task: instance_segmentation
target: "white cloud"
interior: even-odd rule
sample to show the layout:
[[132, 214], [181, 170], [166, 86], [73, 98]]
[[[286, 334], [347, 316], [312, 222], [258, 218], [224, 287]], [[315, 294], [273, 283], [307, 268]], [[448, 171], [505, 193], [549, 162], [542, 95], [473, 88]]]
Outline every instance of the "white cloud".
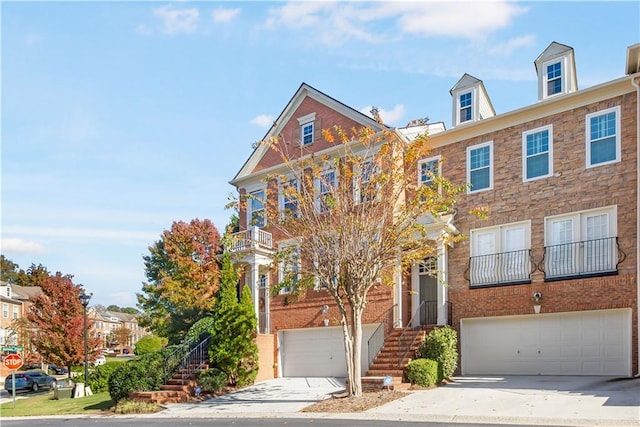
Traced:
[[[389, 125], [396, 125], [399, 120], [403, 118], [405, 111], [405, 106], [401, 104], [396, 104], [392, 110], [387, 110], [380, 107], [376, 107], [381, 118], [384, 124]], [[367, 106], [359, 110], [360, 112], [370, 117], [372, 117], [371, 111], [373, 107], [371, 106]]]
[[274, 120], [272, 116], [263, 114], [257, 116], [250, 121], [251, 124], [266, 128], [271, 126], [272, 125]]
[[[281, 7], [270, 9], [268, 18], [263, 27], [267, 29], [287, 28], [314, 31], [325, 44], [334, 45], [341, 44], [351, 39], [375, 43], [396, 39], [402, 34], [426, 37], [438, 36], [481, 40], [489, 34], [510, 26], [514, 17], [527, 12], [526, 8], [517, 5], [509, 1], [498, 0], [487, 2], [444, 2], [440, 1], [396, 2], [290, 2]], [[395, 26], [388, 23], [395, 22]]]
[[218, 8], [212, 11], [212, 17], [214, 22], [219, 23], [224, 23], [232, 21], [236, 17], [240, 14], [240, 8], [228, 9], [222, 8]]
[[46, 252], [44, 246], [39, 243], [30, 241], [23, 240], [18, 238], [2, 238], [1, 248], [3, 253], [21, 253], [38, 254]]
[[174, 9], [172, 5], [167, 5], [154, 9], [153, 14], [163, 20], [165, 34], [192, 33], [197, 30], [197, 22], [199, 15], [199, 11], [197, 8], [183, 9]]
[[488, 50], [490, 54], [502, 55], [506, 56], [510, 55], [513, 51], [519, 48], [530, 46], [534, 46], [536, 42], [536, 37], [533, 35], [528, 35], [511, 39], [499, 44]]

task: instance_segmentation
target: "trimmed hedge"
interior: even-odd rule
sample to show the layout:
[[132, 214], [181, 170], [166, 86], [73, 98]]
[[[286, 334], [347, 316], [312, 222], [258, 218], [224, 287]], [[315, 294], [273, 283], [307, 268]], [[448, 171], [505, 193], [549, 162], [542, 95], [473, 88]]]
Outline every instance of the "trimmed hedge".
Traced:
[[108, 382], [109, 378], [114, 371], [122, 364], [118, 362], [107, 362], [106, 364], [93, 367], [89, 374], [88, 383], [93, 393], [97, 393], [101, 392], [108, 391]]
[[444, 326], [432, 330], [427, 336], [425, 341], [421, 344], [416, 353], [417, 358], [431, 359], [437, 361], [442, 367], [442, 375], [446, 378], [451, 377], [454, 373], [457, 367], [458, 359], [457, 343], [458, 341], [457, 332], [449, 326]]
[[413, 360], [407, 365], [406, 371], [406, 375], [411, 384], [415, 384], [424, 387], [429, 387], [438, 384], [441, 380], [441, 373], [440, 364], [435, 360], [421, 358]]
[[155, 353], [145, 355], [135, 360], [132, 360], [122, 363], [113, 371], [108, 380], [108, 390], [111, 398], [116, 402], [123, 400], [128, 398], [130, 393], [138, 391], [148, 391], [159, 390], [164, 381], [163, 374], [163, 358], [176, 348], [172, 346]]

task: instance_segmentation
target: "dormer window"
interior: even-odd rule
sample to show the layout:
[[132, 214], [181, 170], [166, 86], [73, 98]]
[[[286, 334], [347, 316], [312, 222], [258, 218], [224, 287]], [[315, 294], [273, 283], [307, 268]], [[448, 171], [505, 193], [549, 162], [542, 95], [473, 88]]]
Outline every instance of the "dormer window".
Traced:
[[460, 95], [459, 100], [459, 122], [461, 123], [472, 120], [473, 116], [472, 107], [472, 94], [473, 93], [470, 92]]
[[546, 65], [546, 84], [547, 96], [551, 96], [562, 92], [562, 62], [556, 62], [554, 63]]

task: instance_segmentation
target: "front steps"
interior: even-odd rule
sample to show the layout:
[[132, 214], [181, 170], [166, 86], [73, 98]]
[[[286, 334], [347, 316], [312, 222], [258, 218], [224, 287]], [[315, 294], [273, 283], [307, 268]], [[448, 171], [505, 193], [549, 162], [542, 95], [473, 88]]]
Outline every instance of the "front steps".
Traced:
[[[154, 403], [158, 404], [179, 403], [187, 402], [192, 395], [197, 384], [194, 376], [188, 374], [185, 368], [176, 373], [168, 380], [166, 384], [160, 386], [160, 390], [135, 392], [130, 394], [130, 399], [137, 402]], [[192, 365], [190, 371], [193, 372], [198, 369], [207, 369], [208, 365], [198, 364], [200, 365]]]
[[[386, 337], [384, 345], [372, 363], [362, 379], [363, 392], [370, 392], [379, 391], [387, 388], [392, 390], [409, 389], [409, 384], [404, 382], [404, 370], [408, 364], [414, 357], [415, 353], [419, 346], [424, 340], [427, 333], [434, 327], [424, 327], [416, 333], [407, 332], [402, 336], [403, 332], [410, 328], [396, 328]], [[392, 384], [389, 388], [384, 386], [384, 376], [392, 376]], [[402, 360], [400, 360], [400, 351], [404, 352], [408, 346], [409, 350]]]

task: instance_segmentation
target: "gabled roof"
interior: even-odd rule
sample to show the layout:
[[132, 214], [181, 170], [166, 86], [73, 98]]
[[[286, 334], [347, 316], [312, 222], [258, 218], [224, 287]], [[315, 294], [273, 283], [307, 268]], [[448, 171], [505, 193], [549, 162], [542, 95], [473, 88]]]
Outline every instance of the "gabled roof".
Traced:
[[[534, 64], [537, 72], [539, 64], [540, 64], [552, 58], [556, 57], [561, 56], [569, 52], [573, 52], [573, 48], [571, 47], [554, 41], [535, 59]], [[575, 63], [571, 64], [575, 67]]]
[[19, 299], [26, 300], [30, 300], [34, 298], [43, 294], [42, 289], [38, 286], [23, 286], [12, 284], [12, 291], [14, 298]]
[[626, 73], [627, 75], [631, 75], [640, 72], [640, 43], [635, 43], [637, 44], [632, 45], [627, 48]]
[[[262, 140], [268, 140], [279, 135], [287, 123], [291, 120], [293, 115], [304, 99], [308, 97], [327, 106], [342, 115], [365, 126], [370, 127], [376, 130], [380, 130], [380, 126], [374, 119], [342, 103], [305, 83], [302, 83], [273, 124]], [[258, 144], [250, 156], [230, 183], [235, 186], [238, 181], [250, 175], [265, 154], [269, 148], [264, 144]]]
[[482, 80], [479, 79], [467, 73], [464, 73], [457, 83], [450, 89], [450, 95], [459, 90], [478, 85], [478, 84], [483, 85]]

